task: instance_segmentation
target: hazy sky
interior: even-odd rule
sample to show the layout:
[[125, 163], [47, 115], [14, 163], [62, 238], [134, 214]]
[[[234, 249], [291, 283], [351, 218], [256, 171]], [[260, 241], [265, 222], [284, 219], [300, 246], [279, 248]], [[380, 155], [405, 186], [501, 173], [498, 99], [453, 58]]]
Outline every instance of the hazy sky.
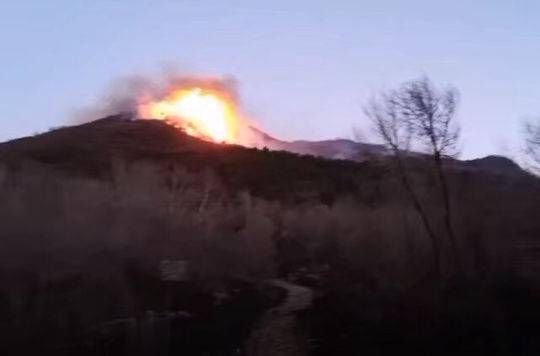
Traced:
[[[372, 93], [424, 74], [429, 75], [435, 82], [453, 84], [462, 92], [459, 116], [463, 131], [463, 157], [475, 157], [520, 147], [520, 123], [524, 118], [540, 115], [540, 0], [449, 1], [391, 0], [222, 1], [62, 0], [4, 0], [0, 5], [0, 141], [45, 130], [51, 127], [65, 124], [73, 110], [95, 102], [115, 78], [132, 74], [156, 74], [166, 62], [186, 72], [232, 75], [238, 79], [243, 102], [247, 110], [270, 133], [285, 139], [301, 138], [314, 139], [351, 136], [351, 126], [367, 127], [361, 106]], [[371, 133], [365, 129], [367, 140]]]

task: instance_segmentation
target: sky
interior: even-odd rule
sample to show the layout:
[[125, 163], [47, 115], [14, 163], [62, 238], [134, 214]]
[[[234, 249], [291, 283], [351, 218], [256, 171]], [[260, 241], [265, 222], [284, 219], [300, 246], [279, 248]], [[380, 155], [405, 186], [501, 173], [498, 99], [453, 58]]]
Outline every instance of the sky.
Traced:
[[0, 141], [41, 132], [67, 124], [75, 111], [99, 101], [114, 80], [131, 75], [158, 75], [165, 68], [173, 66], [184, 73], [233, 76], [237, 79], [244, 109], [270, 134], [283, 139], [320, 139], [352, 136], [352, 127], [358, 127], [366, 141], [375, 141], [361, 107], [373, 94], [426, 74], [439, 85], [452, 85], [460, 91], [459, 121], [462, 128], [461, 150], [463, 159], [494, 154], [516, 155], [522, 145], [521, 124], [524, 119], [540, 116], [540, 2], [536, 0], [447, 1], [409, 0], [349, 0], [228, 1], [134, 0], [21, 0], [0, 2]]

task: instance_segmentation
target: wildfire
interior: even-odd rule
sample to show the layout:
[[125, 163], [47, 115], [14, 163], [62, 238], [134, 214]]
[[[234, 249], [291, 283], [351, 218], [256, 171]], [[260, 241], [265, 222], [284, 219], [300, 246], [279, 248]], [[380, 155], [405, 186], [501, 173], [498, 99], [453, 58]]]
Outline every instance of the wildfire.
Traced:
[[188, 87], [174, 90], [168, 95], [160, 100], [150, 100], [138, 105], [139, 116], [146, 118], [166, 120], [178, 127], [183, 129], [187, 134], [220, 143], [236, 143], [241, 119], [234, 100], [218, 90], [199, 87]]

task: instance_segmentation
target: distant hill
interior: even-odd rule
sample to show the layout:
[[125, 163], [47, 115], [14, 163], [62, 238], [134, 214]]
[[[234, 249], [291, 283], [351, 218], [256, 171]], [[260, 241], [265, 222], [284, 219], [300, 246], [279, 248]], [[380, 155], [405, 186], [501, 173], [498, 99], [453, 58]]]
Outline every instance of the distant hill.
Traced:
[[[254, 151], [240, 146], [215, 144], [185, 134], [164, 122], [156, 120], [132, 120], [131, 115], [115, 115], [81, 125], [56, 129], [46, 133], [0, 143], [0, 160], [14, 162], [21, 158], [25, 158], [67, 169], [77, 170], [96, 175], [100, 175], [109, 164], [112, 157], [118, 155], [136, 157], [183, 155], [197, 156], [204, 161], [218, 155], [223, 158], [226, 152], [245, 153]], [[389, 153], [383, 145], [362, 143], [346, 139], [339, 139], [316, 141], [299, 140], [285, 141], [277, 139], [258, 129], [251, 127], [259, 148], [266, 148], [273, 151], [284, 151], [300, 155], [307, 155], [331, 160], [363, 162], [384, 159]], [[449, 160], [448, 165], [457, 169], [488, 172], [499, 174], [521, 174], [525, 173], [517, 164], [508, 158], [497, 156], [489, 156], [483, 158], [463, 161], [457, 160]], [[340, 162], [335, 161], [322, 164], [355, 167], [352, 163]], [[285, 154], [286, 160], [292, 160], [299, 163], [298, 158]]]
[[[386, 170], [377, 163], [334, 160], [282, 151], [264, 150], [233, 145], [223, 145], [205, 141], [188, 135], [162, 121], [154, 120], [131, 120], [129, 116], [116, 115], [77, 126], [61, 128], [35, 136], [18, 139], [0, 144], [0, 162], [15, 167], [26, 161], [36, 162], [54, 169], [81, 176], [109, 178], [117, 161], [145, 161], [165, 167], [179, 164], [191, 171], [201, 172], [209, 168], [216, 173], [230, 189], [237, 190], [245, 189], [261, 197], [291, 201], [310, 199], [330, 201], [336, 196], [356, 191], [361, 178], [375, 182]], [[281, 149], [275, 145], [272, 149]]]
[[523, 171], [517, 163], [508, 158], [501, 156], [493, 155], [482, 158], [464, 161], [462, 163], [463, 166], [474, 169], [479, 170], [489, 171], [499, 173], [523, 173]]
[[[301, 140], [285, 141], [277, 139], [255, 128], [251, 127], [252, 131], [257, 138], [257, 141], [260, 147], [265, 147], [272, 150], [281, 150], [304, 155], [311, 155], [331, 159], [339, 159], [350, 160], [360, 162], [373, 159], [383, 158], [391, 154], [384, 145], [363, 143], [347, 139], [335, 139], [316, 141]], [[521, 174], [525, 173], [515, 162], [506, 157], [490, 155], [482, 158], [470, 160], [447, 160], [448, 165], [461, 169], [480, 171], [501, 174]], [[414, 157], [422, 157], [422, 154], [418, 154]]]
[[317, 141], [300, 140], [290, 141], [285, 141], [277, 139], [255, 128], [251, 127], [252, 131], [258, 138], [258, 142], [262, 142], [262, 146], [275, 150], [283, 150], [300, 154], [312, 155], [332, 159], [343, 159], [361, 161], [368, 159], [375, 156], [387, 155], [387, 149], [382, 145], [362, 143], [346, 139], [336, 139]]

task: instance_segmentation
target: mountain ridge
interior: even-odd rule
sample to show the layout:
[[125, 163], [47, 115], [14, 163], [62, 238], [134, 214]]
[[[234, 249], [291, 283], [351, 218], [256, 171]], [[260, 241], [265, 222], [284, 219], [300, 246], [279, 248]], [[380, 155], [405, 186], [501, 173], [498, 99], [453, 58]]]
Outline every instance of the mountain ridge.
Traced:
[[[105, 162], [108, 155], [125, 153], [132, 154], [170, 154], [194, 150], [202, 153], [208, 151], [238, 149], [250, 149], [245, 147], [234, 145], [223, 145], [202, 140], [188, 135], [162, 121], [134, 119], [128, 114], [119, 114], [110, 116], [79, 125], [59, 128], [34, 136], [25, 137], [0, 143], [0, 159], [23, 157], [45, 162], [61, 161], [62, 157], [73, 159], [77, 156], [83, 157], [87, 156]], [[286, 141], [278, 139], [256, 128], [251, 126], [258, 148], [265, 148], [274, 151], [284, 151], [294, 154], [316, 156], [324, 159], [360, 162], [380, 159], [388, 156], [388, 150], [382, 145], [358, 142], [340, 138], [316, 141], [312, 140], [300, 140]], [[459, 169], [488, 172], [498, 174], [519, 174], [526, 173], [515, 162], [508, 158], [494, 155], [470, 160], [447, 160], [447, 165]]]

